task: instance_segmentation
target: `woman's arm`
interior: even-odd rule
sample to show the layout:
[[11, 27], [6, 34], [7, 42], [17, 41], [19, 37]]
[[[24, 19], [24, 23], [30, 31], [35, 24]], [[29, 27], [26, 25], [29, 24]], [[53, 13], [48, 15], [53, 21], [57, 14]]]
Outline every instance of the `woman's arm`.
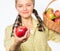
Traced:
[[19, 42], [14, 41], [14, 44], [10, 47], [9, 51], [21, 51], [20, 47], [21, 43]]
[[6, 27], [5, 31], [4, 44], [6, 51], [20, 51], [20, 43], [17, 43], [17, 41], [13, 39], [16, 39], [13, 37], [11, 37], [12, 26], [7, 26], [9, 27]]
[[16, 35], [14, 32], [14, 37], [11, 37], [11, 35], [12, 27], [10, 26], [8, 26], [5, 31], [5, 36], [4, 43], [6, 50], [6, 51], [10, 51], [8, 50], [13, 51], [17, 51], [22, 49], [20, 49], [21, 43], [22, 43], [26, 41], [27, 41], [27, 40], [29, 36], [29, 29], [24, 36], [20, 38], [16, 36]]
[[48, 39], [51, 40], [55, 41], [56, 42], [60, 42], [60, 34], [52, 30], [48, 30], [48, 35], [49, 33]]
[[19, 47], [20, 49], [20, 43], [17, 43], [14, 39], [16, 38], [12, 37], [11, 36], [12, 26], [8, 26], [7, 28], [6, 26], [5, 33], [4, 44], [6, 51], [20, 51]]

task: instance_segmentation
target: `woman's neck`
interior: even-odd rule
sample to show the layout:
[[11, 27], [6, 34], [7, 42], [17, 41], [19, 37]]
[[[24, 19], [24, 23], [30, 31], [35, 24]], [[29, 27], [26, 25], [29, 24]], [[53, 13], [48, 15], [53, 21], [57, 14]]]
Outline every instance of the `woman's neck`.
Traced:
[[28, 29], [32, 29], [33, 27], [32, 17], [28, 17], [30, 18], [22, 18], [22, 24], [28, 28]]

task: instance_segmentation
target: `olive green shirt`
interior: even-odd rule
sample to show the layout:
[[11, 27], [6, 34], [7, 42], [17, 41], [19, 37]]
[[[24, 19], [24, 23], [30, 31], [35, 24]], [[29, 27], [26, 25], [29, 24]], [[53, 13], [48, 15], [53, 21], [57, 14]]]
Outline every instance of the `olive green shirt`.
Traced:
[[[48, 45], [48, 41], [51, 40], [56, 41], [54, 42], [59, 42], [60, 40], [60, 35], [57, 33], [53, 31], [48, 29], [48, 28], [44, 26], [45, 30], [46, 31], [38, 31], [37, 24], [38, 24], [37, 20], [33, 19], [33, 23], [34, 27], [30, 32], [30, 36], [26, 42], [22, 43], [20, 47], [21, 51], [52, 51], [50, 47]], [[5, 30], [5, 38], [4, 43], [6, 50], [7, 51], [9, 51], [10, 46], [14, 43], [14, 37], [11, 37], [12, 25], [8, 26]]]

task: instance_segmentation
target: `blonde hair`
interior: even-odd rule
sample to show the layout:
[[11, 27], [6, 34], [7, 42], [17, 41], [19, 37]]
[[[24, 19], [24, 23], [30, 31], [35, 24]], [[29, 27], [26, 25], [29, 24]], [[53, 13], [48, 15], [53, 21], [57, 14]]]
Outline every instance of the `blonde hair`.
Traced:
[[[32, 0], [33, 4], [34, 6], [35, 4], [35, 0]], [[15, 6], [17, 4], [17, 0], [15, 0]]]

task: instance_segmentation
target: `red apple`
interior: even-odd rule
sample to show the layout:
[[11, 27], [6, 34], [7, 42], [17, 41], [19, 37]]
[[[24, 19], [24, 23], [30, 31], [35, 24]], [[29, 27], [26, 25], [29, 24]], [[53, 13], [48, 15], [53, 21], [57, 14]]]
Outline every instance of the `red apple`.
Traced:
[[60, 17], [59, 17], [55, 19], [55, 22], [60, 25]]
[[56, 15], [54, 16], [60, 17], [60, 11], [58, 10], [56, 10], [54, 14]]
[[18, 37], [20, 37], [24, 36], [27, 30], [28, 29], [24, 26], [20, 26], [16, 28], [15, 33]]

